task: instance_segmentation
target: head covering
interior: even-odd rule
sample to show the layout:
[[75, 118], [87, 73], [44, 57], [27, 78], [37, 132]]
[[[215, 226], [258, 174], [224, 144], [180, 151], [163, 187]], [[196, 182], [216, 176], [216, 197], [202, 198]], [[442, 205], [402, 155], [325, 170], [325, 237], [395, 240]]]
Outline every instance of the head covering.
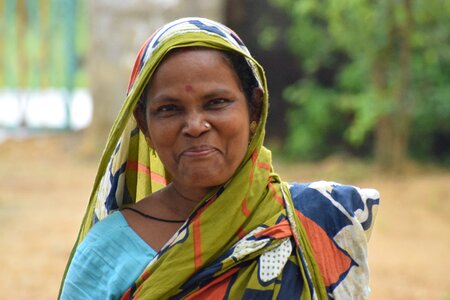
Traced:
[[170, 176], [157, 156], [147, 144], [144, 135], [138, 128], [132, 113], [144, 89], [155, 70], [166, 54], [173, 49], [194, 46], [236, 52], [245, 58], [264, 93], [262, 110], [257, 129], [249, 145], [245, 158], [232, 178], [224, 185], [201, 201], [191, 215], [122, 298], [169, 299], [189, 298], [187, 299], [222, 298], [241, 299], [246, 297], [255, 298], [271, 294], [270, 298], [295, 299], [327, 298], [324, 285], [303, 227], [295, 213], [287, 185], [273, 171], [270, 152], [263, 145], [268, 106], [268, 94], [264, 72], [237, 35], [222, 24], [204, 18], [184, 18], [169, 23], [158, 30], [145, 42], [137, 56], [131, 76], [126, 100], [112, 128], [99, 168], [91, 196], [75, 248], [83, 239], [93, 224], [124, 206], [135, 202], [163, 187], [170, 181]]

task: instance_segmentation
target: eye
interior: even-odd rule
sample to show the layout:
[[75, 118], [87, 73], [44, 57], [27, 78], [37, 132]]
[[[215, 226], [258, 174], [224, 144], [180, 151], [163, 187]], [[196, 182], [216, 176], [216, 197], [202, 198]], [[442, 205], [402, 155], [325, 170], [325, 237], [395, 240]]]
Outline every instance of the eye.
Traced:
[[227, 106], [231, 101], [227, 99], [222, 98], [218, 98], [216, 99], [215, 99], [208, 101], [206, 106], [209, 108], [216, 109], [218, 109]]
[[177, 113], [180, 109], [177, 105], [171, 104], [164, 104], [166, 105], [161, 105], [155, 108], [152, 113], [154, 115], [163, 117], [170, 116], [173, 114]]
[[168, 105], [163, 105], [157, 108], [157, 111], [160, 112], [168, 112], [177, 110], [177, 106], [172, 104]]

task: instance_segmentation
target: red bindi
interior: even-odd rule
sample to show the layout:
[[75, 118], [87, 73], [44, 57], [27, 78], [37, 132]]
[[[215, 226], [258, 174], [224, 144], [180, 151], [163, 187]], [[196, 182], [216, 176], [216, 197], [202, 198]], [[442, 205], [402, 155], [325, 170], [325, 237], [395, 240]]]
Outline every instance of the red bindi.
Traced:
[[191, 85], [186, 85], [185, 87], [185, 91], [188, 92], [192, 92], [193, 89]]

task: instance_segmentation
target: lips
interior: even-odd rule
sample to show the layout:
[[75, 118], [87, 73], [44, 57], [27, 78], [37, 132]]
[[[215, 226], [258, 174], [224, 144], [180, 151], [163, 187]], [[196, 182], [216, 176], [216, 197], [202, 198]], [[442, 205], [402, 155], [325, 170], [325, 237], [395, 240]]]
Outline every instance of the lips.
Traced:
[[218, 151], [215, 147], [210, 146], [206, 145], [201, 145], [203, 146], [198, 146], [190, 147], [183, 151], [182, 152], [180, 156], [191, 157], [203, 157]]

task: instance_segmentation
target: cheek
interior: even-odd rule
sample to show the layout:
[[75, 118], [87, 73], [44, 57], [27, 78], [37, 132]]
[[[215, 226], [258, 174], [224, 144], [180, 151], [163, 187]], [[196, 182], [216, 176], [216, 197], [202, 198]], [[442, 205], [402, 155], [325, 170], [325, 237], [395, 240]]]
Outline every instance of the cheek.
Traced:
[[166, 130], [162, 130], [158, 131], [153, 129], [153, 132], [150, 132], [150, 137], [152, 140], [153, 147], [158, 157], [164, 166], [170, 174], [176, 174], [176, 167], [177, 163], [174, 155], [173, 148], [174, 143], [175, 145], [176, 137], [175, 139], [171, 133]]
[[225, 123], [224, 126], [228, 140], [229, 141], [227, 146], [230, 154], [233, 153], [233, 159], [238, 159], [242, 160], [245, 155], [247, 151], [250, 137], [249, 123], [249, 119], [248, 115], [240, 115]]
[[167, 152], [166, 149], [174, 144], [176, 137], [175, 131], [173, 124], [167, 123], [169, 124], [164, 124], [161, 122], [149, 122], [148, 126], [148, 130], [150, 138], [152, 142], [153, 146], [158, 153], [159, 156], [163, 155]]

